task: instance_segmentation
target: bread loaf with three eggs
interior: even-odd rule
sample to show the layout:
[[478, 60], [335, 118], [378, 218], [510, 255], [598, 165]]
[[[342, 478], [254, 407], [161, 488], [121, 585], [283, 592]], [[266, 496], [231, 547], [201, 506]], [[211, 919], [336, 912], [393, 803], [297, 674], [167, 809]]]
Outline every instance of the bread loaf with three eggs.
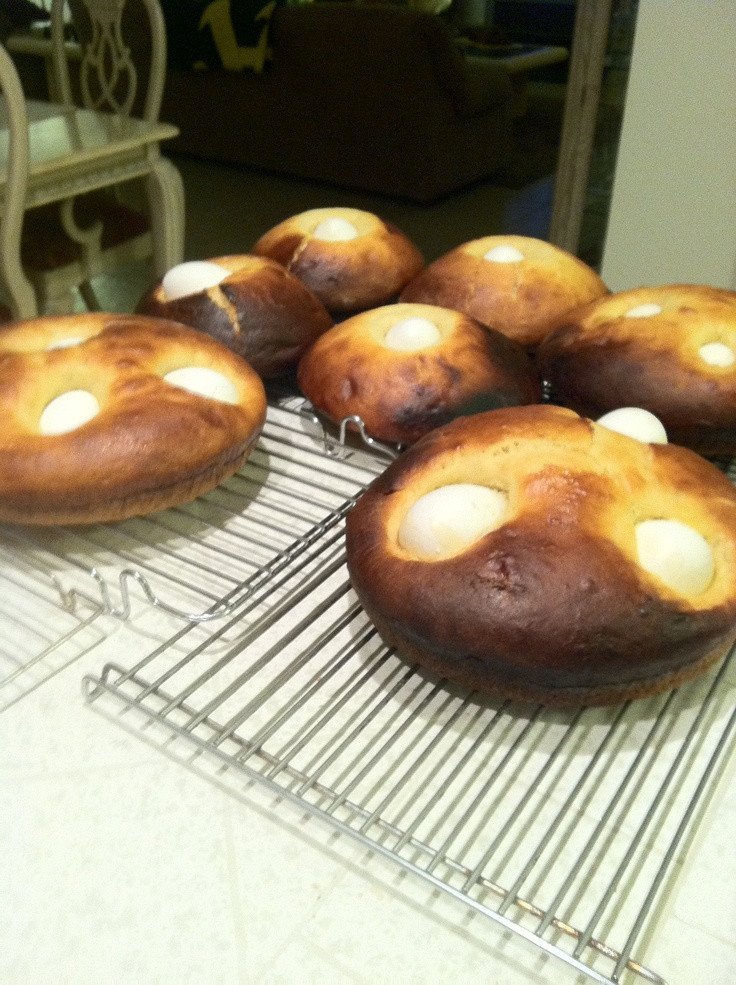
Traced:
[[725, 654], [736, 639], [736, 489], [714, 465], [685, 447], [641, 442], [550, 404], [491, 411], [457, 420], [428, 434], [404, 453], [365, 492], [347, 517], [347, 561], [354, 590], [384, 640], [406, 658], [449, 680], [487, 694], [554, 705], [609, 704], [658, 693], [700, 674]]

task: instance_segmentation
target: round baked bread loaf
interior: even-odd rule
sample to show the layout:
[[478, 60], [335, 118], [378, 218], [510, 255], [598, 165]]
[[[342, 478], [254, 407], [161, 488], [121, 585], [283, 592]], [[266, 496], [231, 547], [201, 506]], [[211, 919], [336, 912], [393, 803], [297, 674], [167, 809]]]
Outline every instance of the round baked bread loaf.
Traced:
[[539, 364], [556, 400], [594, 418], [621, 406], [634, 405], [647, 409], [661, 420], [671, 441], [692, 447], [704, 454], [729, 455], [736, 453], [736, 292], [692, 285], [671, 285], [623, 291], [597, 301], [576, 312], [546, 340], [538, 352]]
[[253, 247], [253, 254], [269, 257], [280, 263], [301, 280], [324, 304], [334, 316], [343, 316], [379, 306], [395, 299], [401, 290], [423, 267], [424, 261], [420, 251], [397, 227], [371, 213], [351, 208], [317, 208], [296, 215], [280, 223], [262, 236]]
[[404, 453], [363, 494], [347, 518], [347, 562], [355, 591], [382, 638], [402, 655], [459, 684], [491, 694], [549, 704], [609, 704], [669, 689], [705, 670], [728, 650], [736, 637], [736, 489], [712, 463], [680, 446], [643, 443], [550, 404], [499, 410], [457, 420], [427, 435]]
[[527, 348], [534, 349], [569, 311], [609, 292], [596, 272], [572, 254], [539, 239], [513, 235], [497, 235], [473, 240], [457, 247], [431, 263], [406, 286], [400, 296], [400, 301], [435, 304], [461, 311], [508, 336]]
[[186, 502], [214, 487], [244, 464], [264, 424], [266, 407], [264, 384], [248, 364], [211, 338], [175, 322], [138, 316], [94, 314], [29, 319], [0, 330], [0, 413], [4, 422], [0, 436], [0, 521], [39, 525], [91, 523], [124, 519]]
[[189, 261], [174, 268], [142, 298], [138, 306], [138, 313], [179, 321], [211, 336], [245, 359], [264, 380], [279, 378], [293, 368], [308, 345], [334, 323], [323, 305], [304, 284], [281, 265], [264, 257], [239, 255], [218, 257], [205, 261]]
[[542, 393], [533, 364], [523, 349], [510, 340], [455, 311], [428, 305], [392, 304], [356, 315], [330, 329], [311, 346], [298, 365], [297, 380], [300, 388], [316, 409], [336, 423], [353, 416], [360, 418], [369, 437], [405, 445], [463, 412], [539, 401]]

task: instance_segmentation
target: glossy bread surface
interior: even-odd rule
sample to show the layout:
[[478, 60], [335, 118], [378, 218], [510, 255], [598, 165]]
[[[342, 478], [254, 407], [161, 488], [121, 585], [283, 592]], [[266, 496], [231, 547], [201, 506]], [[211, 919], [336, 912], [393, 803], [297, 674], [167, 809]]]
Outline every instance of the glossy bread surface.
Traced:
[[[705, 454], [726, 455], [736, 454], [736, 292], [693, 285], [669, 285], [634, 289], [608, 296], [579, 310], [544, 341], [538, 352], [540, 371], [550, 383], [557, 400], [594, 418], [622, 406], [643, 407], [661, 419], [671, 441], [692, 447]], [[702, 348], [714, 344], [734, 357], [729, 366], [708, 363], [701, 355]]]
[[[0, 332], [0, 410], [4, 423], [0, 439], [0, 521], [35, 524], [87, 523], [121, 519], [185, 502], [214, 487], [244, 463], [264, 424], [266, 404], [263, 382], [244, 361], [211, 338], [177, 323], [131, 315], [94, 314], [41, 318], [17, 323]], [[78, 392], [99, 409], [87, 422], [56, 434], [42, 433], [40, 421], [52, 402]], [[197, 393], [163, 378], [179, 379], [183, 377], [219, 381], [226, 399]]]
[[[332, 314], [343, 316], [382, 305], [394, 299], [402, 289], [425, 265], [419, 250], [397, 227], [373, 214], [356, 209], [342, 208], [312, 209], [289, 218], [264, 234], [253, 247], [254, 254], [274, 259], [299, 278], [325, 305]], [[342, 221], [355, 229], [356, 237], [341, 241], [332, 241], [314, 236], [321, 224], [334, 220]]]
[[[715, 466], [687, 449], [669, 445], [648, 445], [608, 430], [565, 409], [540, 405], [493, 411], [460, 419], [431, 433], [399, 457], [360, 499], [347, 518], [348, 565], [355, 591], [384, 639], [407, 657], [452, 680], [489, 693], [555, 704], [611, 703], [664, 690], [702, 671], [725, 652], [736, 636], [736, 490]], [[401, 546], [399, 532], [406, 513], [427, 492], [449, 484], [470, 482], [503, 491], [509, 504], [502, 524], [454, 556], [424, 562]], [[712, 551], [715, 573], [707, 589], [691, 598], [672, 590], [644, 569], [637, 558], [636, 525], [650, 518], [667, 518], [685, 523], [703, 536]]]
[[[508, 406], [539, 401], [541, 392], [532, 363], [519, 345], [457, 312], [428, 305], [394, 304], [356, 315], [331, 329], [317, 340], [300, 361], [297, 374], [300, 388], [315, 406], [336, 423], [354, 414], [360, 417], [371, 437], [394, 443], [412, 443], [431, 429], [447, 422], [470, 405]], [[414, 350], [397, 351], [386, 346], [385, 339], [392, 328], [412, 318], [435, 326], [440, 339], [436, 344]]]
[[[567, 312], [608, 292], [601, 278], [587, 265], [571, 254], [543, 241], [529, 237], [507, 235], [484, 237], [461, 245], [431, 263], [403, 289], [400, 301], [435, 304], [463, 312], [531, 349], [537, 346]], [[523, 259], [497, 262], [485, 258], [487, 254], [505, 256], [518, 254]]]
[[302, 282], [274, 261], [261, 257], [242, 255], [215, 257], [212, 262], [230, 271], [230, 275], [216, 285], [173, 300], [168, 300], [160, 282], [145, 295], [138, 307], [139, 313], [179, 321], [209, 335], [246, 360], [264, 380], [278, 378], [294, 367], [307, 346], [332, 325], [332, 319], [322, 304]]

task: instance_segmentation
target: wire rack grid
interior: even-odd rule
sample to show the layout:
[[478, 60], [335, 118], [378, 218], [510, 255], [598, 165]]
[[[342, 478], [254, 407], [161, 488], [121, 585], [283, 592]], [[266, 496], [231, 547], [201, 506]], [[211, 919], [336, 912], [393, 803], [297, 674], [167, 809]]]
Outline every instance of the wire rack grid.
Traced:
[[334, 524], [355, 490], [364, 486], [382, 467], [378, 458], [351, 454], [323, 431], [298, 401], [293, 407], [270, 406], [266, 426], [245, 468], [207, 495], [180, 507], [114, 524], [58, 528], [0, 527], [0, 711], [10, 706], [103, 641], [124, 621], [148, 627], [155, 613], [156, 631], [166, 637], [181, 625], [222, 620], [240, 595], [246, 596], [267, 580], [273, 593], [275, 575], [294, 553], [299, 553], [322, 523]]
[[408, 664], [382, 643], [353, 594], [345, 565], [342, 521], [371, 473], [369, 467], [345, 476], [346, 462], [320, 446], [303, 496], [346, 495], [336, 506], [220, 603], [218, 621], [187, 621], [176, 633], [131, 664], [111, 663], [83, 680], [87, 701], [129, 727], [158, 735], [169, 756], [178, 742], [183, 763], [201, 756], [217, 768], [217, 781], [240, 791], [244, 779], [254, 780], [403, 867], [599, 982], [630, 980], [663, 981], [636, 953], [656, 927], [656, 917], [734, 742], [736, 672], [730, 655], [715, 672], [666, 695], [609, 709], [554, 710], [485, 700]]

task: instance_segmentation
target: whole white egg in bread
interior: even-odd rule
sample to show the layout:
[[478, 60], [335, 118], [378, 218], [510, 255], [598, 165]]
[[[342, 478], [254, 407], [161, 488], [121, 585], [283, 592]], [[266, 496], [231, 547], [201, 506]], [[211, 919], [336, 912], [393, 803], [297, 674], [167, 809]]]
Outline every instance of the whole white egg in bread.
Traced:
[[439, 487], [419, 498], [407, 512], [399, 528], [398, 541], [403, 548], [416, 556], [425, 560], [442, 557], [448, 557], [461, 551], [484, 535], [499, 526], [507, 510], [508, 498], [502, 491], [485, 486], [469, 483], [457, 483]]
[[430, 347], [441, 342], [442, 336], [437, 324], [427, 318], [421, 317], [409, 317], [394, 323], [387, 331], [383, 341], [385, 346], [396, 351], [411, 351]]
[[314, 238], [327, 241], [338, 242], [344, 242], [349, 241], [358, 237], [359, 233], [355, 225], [342, 217], [336, 216], [332, 216], [325, 219], [316, 226], [313, 233]]
[[209, 261], [194, 260], [184, 262], [170, 269], [164, 276], [162, 280], [162, 286], [166, 299], [171, 301], [203, 291], [220, 283], [231, 272], [223, 267]]
[[653, 574], [674, 591], [686, 596], [695, 596], [705, 591], [711, 584], [715, 569], [712, 549], [703, 536], [690, 526], [679, 521], [668, 519], [650, 519], [637, 524], [635, 533], [639, 561], [643, 568]]
[[622, 407], [607, 413], [598, 418], [597, 423], [605, 427], [643, 442], [662, 444], [667, 444], [667, 436], [666, 431], [660, 420], [652, 413], [642, 408], [632, 407]]

